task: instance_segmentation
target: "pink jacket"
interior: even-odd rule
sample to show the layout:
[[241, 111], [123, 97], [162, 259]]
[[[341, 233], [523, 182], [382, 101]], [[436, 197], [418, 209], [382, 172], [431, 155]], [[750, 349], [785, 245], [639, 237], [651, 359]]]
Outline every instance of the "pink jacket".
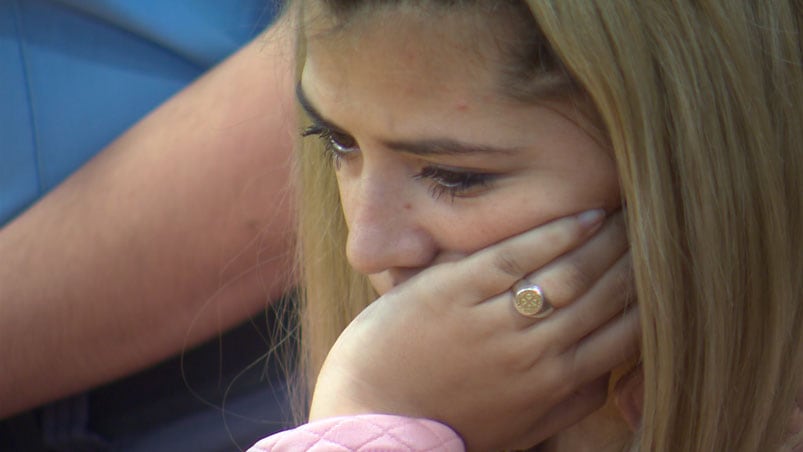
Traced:
[[261, 440], [251, 447], [247, 452], [260, 452], [275, 451], [279, 452], [304, 451], [332, 452], [373, 451], [434, 451], [463, 452], [465, 448], [459, 436], [447, 426], [436, 421], [391, 415], [369, 414], [363, 415], [329, 418], [303, 425], [291, 430], [281, 432]]

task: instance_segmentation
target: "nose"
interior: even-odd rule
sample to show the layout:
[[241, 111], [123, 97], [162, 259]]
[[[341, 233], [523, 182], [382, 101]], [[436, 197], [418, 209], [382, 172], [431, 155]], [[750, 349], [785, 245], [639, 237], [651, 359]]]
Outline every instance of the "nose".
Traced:
[[424, 214], [415, 204], [414, 194], [406, 193], [403, 185], [393, 184], [391, 178], [379, 176], [380, 177], [363, 177], [359, 183], [354, 183], [346, 190], [341, 184], [341, 198], [346, 219], [349, 230], [346, 250], [348, 261], [356, 271], [366, 275], [376, 274], [388, 270], [406, 270], [419, 269], [429, 265], [437, 253], [437, 244], [422, 221]]

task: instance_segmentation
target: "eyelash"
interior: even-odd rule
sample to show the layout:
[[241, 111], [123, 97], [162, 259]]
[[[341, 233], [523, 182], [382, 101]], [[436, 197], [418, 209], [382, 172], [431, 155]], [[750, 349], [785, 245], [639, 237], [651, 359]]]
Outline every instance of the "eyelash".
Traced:
[[[320, 125], [313, 125], [308, 127], [301, 132], [301, 137], [317, 136], [323, 144], [325, 152], [335, 165], [336, 169], [340, 169], [341, 161], [356, 149], [348, 149], [356, 146], [356, 142], [350, 137], [342, 132], [338, 132], [328, 127]], [[345, 138], [352, 141], [354, 145], [346, 146], [337, 140], [338, 138]]]
[[[486, 187], [490, 184], [493, 178], [493, 174], [450, 170], [435, 166], [426, 166], [412, 178], [416, 180], [422, 180], [427, 179], [431, 182], [430, 193], [435, 199], [440, 199], [443, 195], [447, 195], [453, 200], [457, 197], [470, 196], [470, 190]], [[322, 125], [313, 125], [308, 127], [301, 132], [302, 137], [316, 136], [321, 140], [324, 146], [324, 150], [334, 163], [336, 169], [340, 168], [341, 162], [357, 149], [355, 140], [348, 135], [331, 129]], [[344, 145], [340, 139], [350, 140], [353, 144]]]
[[493, 174], [448, 170], [434, 166], [426, 166], [418, 173], [412, 177], [417, 180], [427, 179], [431, 181], [430, 193], [435, 199], [439, 199], [444, 195], [448, 195], [452, 201], [457, 197], [465, 197], [469, 196], [471, 191], [486, 187], [489, 185], [493, 178]]

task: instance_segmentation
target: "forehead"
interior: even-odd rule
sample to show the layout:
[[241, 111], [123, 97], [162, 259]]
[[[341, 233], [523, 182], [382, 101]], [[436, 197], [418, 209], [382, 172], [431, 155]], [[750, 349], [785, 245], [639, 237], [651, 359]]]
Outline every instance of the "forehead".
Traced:
[[301, 76], [301, 86], [308, 102], [328, 123], [352, 134], [388, 139], [442, 136], [459, 134], [460, 141], [490, 144], [492, 131], [495, 143], [512, 149], [526, 142], [545, 100], [513, 98], [505, 81], [504, 62], [510, 59], [505, 49], [517, 43], [521, 30], [510, 26], [510, 10], [493, 14], [481, 6], [472, 9], [392, 7], [355, 15], [338, 24], [322, 9], [305, 11], [303, 25], [306, 54]]
[[501, 40], [506, 40], [500, 18], [481, 17], [477, 8], [450, 8], [442, 6], [417, 7], [407, 6], [387, 6], [362, 9], [349, 16], [337, 19], [317, 2], [313, 1], [305, 8], [303, 25], [307, 56], [304, 72], [326, 73], [329, 78], [326, 82], [338, 82], [341, 86], [358, 75], [372, 79], [373, 83], [391, 82], [397, 85], [409, 85], [406, 89], [471, 91], [478, 92], [495, 92], [499, 62], [503, 59], [501, 53]]

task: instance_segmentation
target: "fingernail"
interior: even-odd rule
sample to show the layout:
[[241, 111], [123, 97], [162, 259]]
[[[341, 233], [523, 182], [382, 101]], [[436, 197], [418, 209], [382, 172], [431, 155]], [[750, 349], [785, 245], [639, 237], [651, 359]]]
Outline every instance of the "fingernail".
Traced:
[[576, 217], [578, 221], [582, 227], [589, 231], [595, 230], [602, 222], [605, 217], [606, 213], [604, 209], [593, 209], [581, 213]]

